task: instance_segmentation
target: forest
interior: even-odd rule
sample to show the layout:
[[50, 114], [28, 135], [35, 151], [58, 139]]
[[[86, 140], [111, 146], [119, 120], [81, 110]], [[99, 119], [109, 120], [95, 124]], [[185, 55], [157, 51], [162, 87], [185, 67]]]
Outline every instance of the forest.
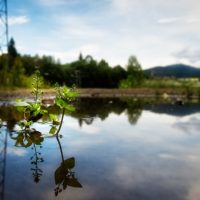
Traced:
[[30, 87], [32, 77], [35, 71], [39, 70], [44, 80], [46, 86], [52, 87], [55, 84], [71, 86], [75, 85], [80, 88], [117, 88], [127, 84], [131, 87], [140, 85], [144, 77], [142, 68], [135, 56], [130, 56], [128, 62], [127, 66], [125, 68], [119, 65], [112, 67], [104, 60], [97, 61], [90, 55], [83, 56], [80, 52], [80, 54], [76, 60], [70, 63], [62, 64], [51, 56], [41, 56], [37, 55], [33, 56], [29, 55], [21, 55], [18, 51], [16, 47], [15, 42], [13, 38], [11, 38], [8, 45], [8, 54], [0, 54], [0, 75], [1, 87]]

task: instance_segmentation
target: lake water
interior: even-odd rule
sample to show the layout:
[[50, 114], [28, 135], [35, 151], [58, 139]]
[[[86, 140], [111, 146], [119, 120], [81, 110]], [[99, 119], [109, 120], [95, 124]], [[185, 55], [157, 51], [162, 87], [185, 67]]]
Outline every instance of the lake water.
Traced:
[[[13, 112], [14, 108], [9, 105], [2, 105], [0, 108], [1, 119], [0, 140], [0, 180], [0, 189], [1, 194], [0, 199], [5, 200], [51, 200], [55, 199], [64, 200], [108, 200], [112, 199], [121, 200], [200, 200], [200, 105], [192, 105], [148, 104], [136, 101], [104, 100], [91, 100], [83, 99], [78, 105], [76, 113], [71, 116], [65, 115], [63, 124], [60, 134], [63, 137], [44, 137], [40, 144], [33, 144], [26, 148], [19, 145], [20, 147], [15, 146], [18, 127], [17, 124], [21, 117], [20, 115]], [[75, 162], [75, 166], [72, 166], [69, 174], [63, 176], [68, 176], [68, 182], [62, 183], [62, 175], [60, 171], [63, 158], [67, 162]], [[34, 128], [44, 134], [48, 132], [50, 125], [41, 123], [34, 124]]]

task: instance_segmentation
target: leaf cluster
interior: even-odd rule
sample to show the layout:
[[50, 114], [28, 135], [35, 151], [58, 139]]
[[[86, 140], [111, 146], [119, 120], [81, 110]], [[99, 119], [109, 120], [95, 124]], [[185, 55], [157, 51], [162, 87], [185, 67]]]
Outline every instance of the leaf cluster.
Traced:
[[78, 97], [78, 93], [76, 92], [75, 88], [69, 88], [65, 86], [63, 87], [61, 87], [57, 88], [57, 94], [55, 100], [55, 104], [62, 109], [66, 109], [67, 111], [71, 112], [75, 111], [75, 107], [72, 104], [74, 100]]
[[[57, 196], [59, 192], [66, 189], [69, 186], [74, 187], [81, 188], [82, 186], [74, 175], [74, 172], [70, 171], [75, 167], [75, 159], [76, 158], [72, 157], [71, 158], [64, 160], [61, 164], [56, 170], [54, 175], [55, 183], [58, 186], [55, 189], [55, 195]], [[62, 188], [60, 188], [60, 185], [62, 185]]]
[[24, 128], [26, 129], [22, 130], [19, 132], [18, 133], [16, 137], [12, 137], [12, 139], [16, 140], [15, 146], [25, 147], [26, 148], [31, 146], [32, 144], [41, 145], [42, 141], [43, 143], [44, 138], [42, 136], [41, 132], [37, 131], [34, 129]]

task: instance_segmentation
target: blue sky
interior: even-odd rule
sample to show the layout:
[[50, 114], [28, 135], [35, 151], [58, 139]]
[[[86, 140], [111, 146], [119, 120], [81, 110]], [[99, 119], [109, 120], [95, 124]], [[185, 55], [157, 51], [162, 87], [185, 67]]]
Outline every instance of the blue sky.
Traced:
[[22, 0], [18, 1], [14, 0], [8, 0], [9, 26], [9, 35], [15, 38], [17, 50], [22, 54], [41, 55], [50, 55], [58, 59], [63, 63], [75, 60], [81, 51], [84, 55], [91, 54], [96, 60], [105, 59], [113, 66], [119, 64], [126, 66], [129, 55], [136, 55], [143, 68], [148, 68], [153, 66], [170, 64], [175, 63], [182, 63], [189, 64], [200, 67], [200, 1], [198, 0], [133, 0], [33, 0]]

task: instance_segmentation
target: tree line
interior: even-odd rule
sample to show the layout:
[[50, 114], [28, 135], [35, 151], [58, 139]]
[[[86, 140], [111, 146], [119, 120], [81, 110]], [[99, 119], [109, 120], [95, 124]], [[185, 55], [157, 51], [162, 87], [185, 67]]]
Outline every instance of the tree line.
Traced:
[[119, 65], [112, 67], [103, 59], [99, 61], [95, 60], [91, 55], [84, 56], [80, 53], [79, 57], [74, 61], [70, 63], [62, 64], [51, 56], [41, 56], [37, 55], [33, 56], [29, 55], [21, 55], [17, 50], [15, 46], [15, 42], [12, 37], [8, 45], [8, 53], [0, 55], [0, 76], [1, 86], [9, 86], [28, 87], [31, 81], [30, 80], [34, 73], [37, 68], [39, 70], [45, 82], [49, 85], [54, 85], [56, 82], [60, 85], [64, 85], [71, 86], [76, 85], [77, 87], [88, 88], [109, 88], [128, 87], [132, 87], [140, 85], [144, 79], [144, 75], [140, 64], [135, 56], [130, 56], [126, 67], [124, 68]]

